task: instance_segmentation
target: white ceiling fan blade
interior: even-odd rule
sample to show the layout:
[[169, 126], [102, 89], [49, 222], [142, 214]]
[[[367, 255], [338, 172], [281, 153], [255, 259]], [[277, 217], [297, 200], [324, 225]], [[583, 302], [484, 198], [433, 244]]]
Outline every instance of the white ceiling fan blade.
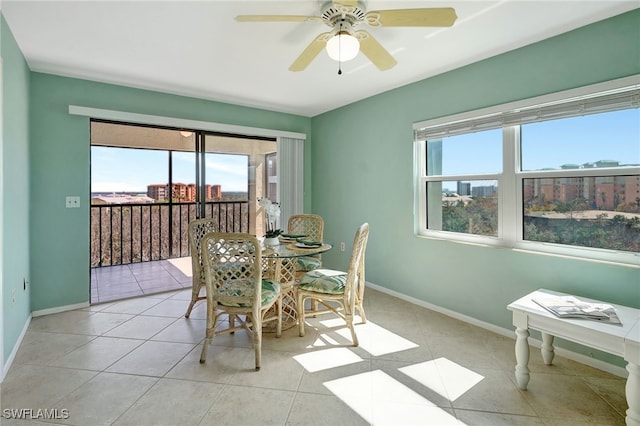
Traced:
[[398, 63], [385, 48], [370, 34], [363, 30], [359, 30], [354, 34], [360, 43], [360, 50], [379, 70], [384, 71], [392, 68]]
[[235, 18], [237, 22], [308, 22], [322, 22], [322, 18], [315, 16], [287, 15], [240, 15]]
[[327, 32], [319, 35], [313, 40], [290, 66], [289, 70], [293, 72], [303, 71], [315, 58], [324, 48], [327, 42], [331, 37], [333, 33]]
[[364, 20], [368, 25], [376, 27], [449, 27], [453, 25], [457, 18], [454, 8], [423, 8], [421, 9], [401, 9], [389, 10], [371, 11], [366, 14]]

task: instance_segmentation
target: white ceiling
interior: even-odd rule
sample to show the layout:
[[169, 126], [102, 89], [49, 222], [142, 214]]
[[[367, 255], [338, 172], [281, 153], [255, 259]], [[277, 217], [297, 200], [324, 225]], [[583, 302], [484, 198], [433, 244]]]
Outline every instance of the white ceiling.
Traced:
[[354, 60], [343, 64], [343, 75], [337, 75], [337, 64], [322, 51], [305, 71], [296, 73], [288, 71], [289, 66], [315, 36], [331, 29], [324, 24], [311, 22], [267, 23], [239, 23], [233, 18], [240, 14], [284, 14], [319, 16], [323, 2], [315, 0], [262, 1], [90, 1], [4, 1], [0, 7], [31, 69], [36, 71], [148, 89], [308, 116], [313, 116], [379, 93], [429, 77], [587, 25], [640, 7], [640, 1], [597, 0], [407, 1], [367, 1], [365, 10], [435, 7], [453, 7], [459, 17], [451, 28], [366, 28], [399, 62], [389, 71], [380, 71], [360, 53]]

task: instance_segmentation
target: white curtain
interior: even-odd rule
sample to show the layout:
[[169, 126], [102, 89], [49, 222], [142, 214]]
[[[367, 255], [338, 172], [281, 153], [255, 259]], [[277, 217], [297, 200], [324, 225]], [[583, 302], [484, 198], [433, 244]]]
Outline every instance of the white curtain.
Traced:
[[278, 184], [278, 198], [281, 207], [280, 228], [286, 230], [288, 220], [291, 215], [303, 213], [304, 181], [304, 140], [285, 137], [278, 137], [277, 140], [278, 145], [277, 150]]

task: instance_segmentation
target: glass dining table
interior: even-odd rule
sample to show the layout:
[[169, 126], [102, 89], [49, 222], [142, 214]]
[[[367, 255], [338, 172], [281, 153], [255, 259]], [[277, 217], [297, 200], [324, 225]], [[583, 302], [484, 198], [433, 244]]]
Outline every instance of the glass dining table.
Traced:
[[[293, 241], [281, 241], [279, 245], [265, 247], [262, 251], [262, 261], [263, 277], [277, 281], [281, 283], [283, 300], [282, 305], [283, 312], [282, 329], [285, 330], [292, 328], [297, 324], [297, 301], [295, 291], [297, 258], [307, 256], [315, 256], [328, 251], [332, 248], [332, 244], [324, 243], [317, 245], [309, 246]], [[263, 331], [268, 332], [275, 332], [275, 322], [269, 322], [264, 325]]]

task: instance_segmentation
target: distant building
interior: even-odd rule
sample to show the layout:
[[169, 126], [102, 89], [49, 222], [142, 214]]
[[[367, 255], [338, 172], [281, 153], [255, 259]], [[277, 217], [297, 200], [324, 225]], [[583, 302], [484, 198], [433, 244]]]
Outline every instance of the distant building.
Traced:
[[[184, 201], [191, 201], [190, 199], [192, 196], [195, 201], [195, 191], [192, 192], [189, 187], [190, 186], [183, 183], [176, 183], [172, 185], [172, 192], [171, 190], [173, 200]], [[195, 185], [193, 187], [195, 190]]]
[[168, 199], [169, 192], [167, 184], [153, 184], [147, 186], [147, 196], [155, 200], [161, 200]]
[[222, 194], [221, 185], [207, 185], [208, 189], [207, 199], [218, 199], [222, 198]]
[[526, 201], [537, 197], [547, 203], [552, 203], [558, 201], [570, 201], [580, 199], [584, 200], [588, 205], [601, 210], [615, 210], [620, 204], [629, 203], [634, 204], [640, 200], [640, 177], [629, 175], [627, 176], [598, 176], [524, 179], [524, 187], [523, 196]]
[[[169, 199], [170, 193], [172, 200], [184, 202], [195, 202], [196, 198], [196, 185], [193, 183], [188, 184], [180, 183], [174, 183], [170, 192], [168, 184], [152, 184], [147, 186], [147, 196], [154, 199], [163, 201]], [[222, 193], [220, 185], [205, 185], [205, 200], [220, 199]]]
[[619, 167], [619, 162], [614, 160], [600, 160], [595, 163], [596, 167], [602, 168], [605, 167]]
[[457, 184], [457, 194], [461, 196], [466, 196], [471, 195], [471, 183], [469, 182], [462, 182], [458, 181]]
[[497, 187], [495, 186], [477, 186], [471, 188], [471, 195], [474, 197], [485, 197], [490, 196], [496, 193], [497, 191]]

